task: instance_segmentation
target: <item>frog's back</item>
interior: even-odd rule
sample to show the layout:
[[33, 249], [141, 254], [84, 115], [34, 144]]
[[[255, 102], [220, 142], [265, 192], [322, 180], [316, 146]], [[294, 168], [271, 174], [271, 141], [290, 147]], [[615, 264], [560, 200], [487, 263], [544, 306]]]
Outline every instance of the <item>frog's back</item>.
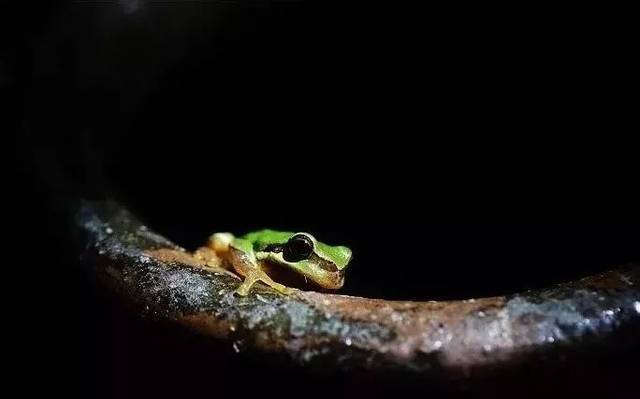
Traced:
[[267, 229], [256, 231], [247, 234], [239, 238], [241, 238], [250, 242], [253, 244], [254, 248], [262, 248], [268, 245], [273, 244], [283, 244], [287, 242], [294, 234], [293, 232], [288, 232], [278, 231]]

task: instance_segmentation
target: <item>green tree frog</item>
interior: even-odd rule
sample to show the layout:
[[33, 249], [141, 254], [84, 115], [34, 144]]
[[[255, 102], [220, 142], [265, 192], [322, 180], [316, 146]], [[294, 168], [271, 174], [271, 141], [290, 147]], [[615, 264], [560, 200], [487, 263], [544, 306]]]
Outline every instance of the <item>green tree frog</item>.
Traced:
[[243, 296], [248, 295], [253, 285], [259, 280], [285, 295], [292, 292], [290, 288], [271, 278], [298, 276], [322, 288], [329, 289], [338, 289], [343, 286], [345, 270], [352, 257], [352, 251], [344, 246], [331, 246], [316, 240], [311, 234], [303, 232], [298, 233], [269, 230], [259, 230], [237, 238], [232, 233], [216, 233], [210, 237], [206, 247], [199, 249], [194, 255], [204, 261], [211, 267], [233, 270], [245, 279], [236, 292]]

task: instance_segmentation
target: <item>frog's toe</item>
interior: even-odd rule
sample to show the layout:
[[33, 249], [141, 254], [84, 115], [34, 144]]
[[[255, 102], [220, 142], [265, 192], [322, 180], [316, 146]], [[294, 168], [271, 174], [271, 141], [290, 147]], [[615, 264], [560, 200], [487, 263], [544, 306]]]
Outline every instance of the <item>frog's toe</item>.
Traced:
[[239, 295], [242, 296], [247, 296], [249, 293], [250, 289], [243, 286], [241, 286], [234, 291], [234, 292]]
[[242, 296], [247, 296], [250, 292], [250, 291], [254, 284], [257, 280], [254, 276], [250, 276], [245, 278], [244, 282], [237, 288], [235, 292], [239, 295]]
[[285, 295], [289, 295], [293, 293], [295, 291], [291, 288], [290, 288], [278, 283], [274, 283], [276, 284], [269, 284], [273, 289], [280, 293]]

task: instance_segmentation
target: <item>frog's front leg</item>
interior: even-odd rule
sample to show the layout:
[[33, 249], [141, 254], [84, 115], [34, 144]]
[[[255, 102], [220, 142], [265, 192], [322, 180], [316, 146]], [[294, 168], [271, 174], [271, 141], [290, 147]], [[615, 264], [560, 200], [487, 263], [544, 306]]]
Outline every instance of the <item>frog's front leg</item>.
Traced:
[[244, 296], [248, 295], [252, 287], [257, 281], [261, 281], [281, 293], [287, 295], [291, 293], [291, 289], [274, 281], [260, 268], [254, 252], [252, 244], [249, 241], [241, 239], [234, 239], [232, 243], [228, 245], [226, 257], [236, 272], [245, 277], [244, 282], [240, 285], [236, 291], [239, 295]]
[[292, 293], [292, 289], [289, 288], [272, 280], [267, 274], [258, 268], [252, 268], [248, 269], [246, 273], [244, 282], [240, 285], [236, 291], [239, 295], [244, 296], [248, 295], [253, 285], [258, 281], [260, 281], [266, 284], [282, 294], [288, 295]]
[[237, 273], [244, 277], [243, 283], [238, 287], [236, 291], [239, 295], [246, 296], [257, 281], [261, 281], [281, 293], [287, 295], [291, 293], [291, 289], [272, 280], [264, 271], [260, 269], [253, 247], [252, 243], [245, 239], [235, 238], [231, 233], [216, 233], [210, 237], [207, 247], [219, 257], [225, 259], [233, 268]]

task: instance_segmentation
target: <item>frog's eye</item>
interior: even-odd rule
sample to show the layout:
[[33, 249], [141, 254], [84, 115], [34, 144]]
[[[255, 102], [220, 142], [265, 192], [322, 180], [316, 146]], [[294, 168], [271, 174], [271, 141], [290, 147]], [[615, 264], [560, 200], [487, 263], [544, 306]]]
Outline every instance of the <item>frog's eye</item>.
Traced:
[[308, 259], [313, 252], [314, 245], [312, 240], [307, 236], [303, 234], [297, 234], [290, 238], [284, 247], [283, 254], [283, 259], [288, 262], [296, 262]]

